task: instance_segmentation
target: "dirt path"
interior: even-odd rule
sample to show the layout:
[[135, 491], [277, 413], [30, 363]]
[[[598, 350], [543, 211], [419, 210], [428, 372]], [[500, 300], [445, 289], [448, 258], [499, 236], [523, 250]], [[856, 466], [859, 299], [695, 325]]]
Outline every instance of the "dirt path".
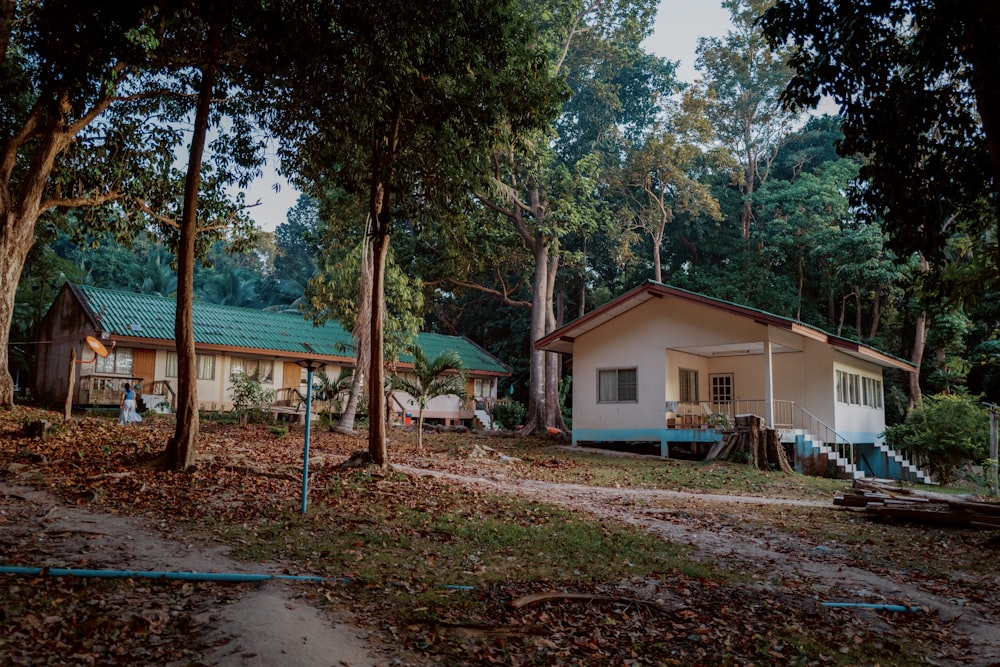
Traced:
[[[599, 518], [631, 524], [671, 542], [694, 547], [721, 567], [743, 573], [765, 573], [755, 585], [771, 591], [793, 580], [820, 599], [879, 599], [921, 606], [951, 623], [956, 632], [967, 638], [970, 659], [960, 664], [1000, 665], [1000, 635], [993, 620], [997, 610], [972, 602], [952, 599], [917, 582], [901, 580], [870, 569], [846, 551], [782, 531], [754, 532], [741, 525], [740, 515], [759, 506], [831, 507], [830, 503], [647, 490], [612, 488], [511, 479], [500, 473], [492, 477], [465, 475], [398, 465], [399, 470], [590, 512]], [[300, 599], [301, 588], [273, 580], [259, 584], [245, 584], [232, 604], [207, 606], [198, 618], [199, 642], [206, 647], [199, 664], [230, 666], [309, 665], [366, 666], [408, 663], [391, 649], [378, 645], [376, 637], [350, 625], [347, 618], [336, 618]], [[3, 500], [0, 533], [1, 541], [34, 540], [45, 557], [39, 565], [137, 570], [223, 572], [267, 572], [266, 566], [257, 567], [229, 559], [225, 549], [207, 547], [168, 533], [168, 524], [150, 525], [137, 518], [98, 513], [60, 501], [42, 490], [0, 485], [0, 496]]]
[[[769, 580], [760, 580], [758, 586], [774, 588], [773, 580], [794, 581], [808, 586], [820, 600], [837, 600], [853, 596], [869, 602], [873, 596], [894, 603], [905, 599], [909, 606], [919, 606], [954, 624], [954, 628], [968, 637], [970, 653], [976, 657], [965, 664], [995, 667], [1000, 664], [1000, 634], [996, 619], [997, 610], [947, 596], [922, 587], [918, 583], [868, 570], [848, 553], [779, 531], [761, 537], [739, 529], [738, 519], [731, 525], [709, 520], [700, 520], [699, 515], [718, 514], [721, 506], [726, 513], [738, 515], [741, 506], [778, 505], [834, 508], [832, 503], [755, 497], [688, 493], [676, 491], [610, 488], [491, 477], [467, 476], [420, 468], [395, 466], [411, 474], [426, 475], [588, 512], [598, 517], [634, 525], [673, 543], [691, 546], [714, 559], [719, 566], [741, 573], [766, 572]], [[670, 507], [662, 508], [663, 501], [670, 501]]]
[[[48, 567], [174, 572], [281, 574], [228, 558], [226, 549], [208, 547], [163, 533], [166, 526], [151, 527], [137, 518], [92, 511], [65, 503], [47, 493], [29, 487], [0, 485], [0, 496], [3, 502], [0, 536], [5, 544], [35, 542], [42, 555], [34, 567]], [[284, 581], [271, 579], [260, 583], [234, 586], [236, 600], [221, 607], [206, 608], [195, 620], [203, 635], [191, 641], [207, 647], [198, 664], [217, 665], [222, 667], [292, 665], [305, 667], [339, 665], [357, 667], [387, 664], [386, 657], [376, 658], [362, 631], [297, 598], [302, 592]]]

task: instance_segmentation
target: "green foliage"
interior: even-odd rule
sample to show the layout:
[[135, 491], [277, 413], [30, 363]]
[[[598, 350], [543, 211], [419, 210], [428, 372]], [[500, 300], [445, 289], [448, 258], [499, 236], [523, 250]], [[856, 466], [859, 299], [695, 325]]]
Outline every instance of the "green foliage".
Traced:
[[988, 456], [989, 414], [979, 405], [978, 398], [964, 394], [939, 394], [924, 398], [922, 407], [913, 410], [903, 424], [887, 427], [885, 433], [886, 443], [897, 450], [910, 452], [927, 460], [929, 468], [940, 484], [947, 484], [955, 478], [956, 469], [966, 464], [982, 462]]
[[423, 413], [432, 398], [451, 395], [464, 399], [466, 395], [465, 390], [466, 379], [461, 358], [457, 353], [451, 350], [442, 351], [434, 360], [429, 360], [421, 348], [414, 347], [412, 376], [395, 374], [389, 376], [386, 381], [391, 389], [408, 393], [418, 405], [418, 449], [422, 444]]
[[322, 425], [332, 430], [334, 426], [334, 415], [343, 413], [343, 400], [346, 393], [350, 391], [354, 372], [351, 368], [342, 368], [337, 378], [330, 378], [326, 372], [322, 370], [318, 371], [314, 377], [314, 387], [312, 393], [312, 400], [322, 402], [323, 406], [320, 412]]
[[268, 409], [274, 400], [276, 392], [272, 389], [264, 389], [256, 376], [241, 373], [234, 377], [228, 391], [230, 397], [233, 403], [233, 412], [238, 418], [241, 424], [262, 422], [267, 420]]
[[523, 424], [527, 413], [525, 406], [519, 401], [508, 399], [500, 399], [494, 405], [494, 411], [493, 415], [494, 423], [507, 430], [512, 430], [517, 426]]
[[954, 222], [975, 221], [968, 238], [975, 238], [997, 223], [994, 216], [981, 216], [979, 208], [996, 195], [997, 179], [996, 139], [997, 111], [991, 92], [997, 88], [996, 41], [1000, 17], [991, 3], [950, 3], [928, 0], [860, 4], [846, 0], [779, 0], [764, 14], [761, 25], [770, 42], [778, 48], [794, 47], [789, 64], [796, 72], [784, 95], [785, 102], [800, 107], [816, 106], [823, 95], [839, 105], [845, 137], [838, 150], [843, 155], [865, 155], [865, 162], [854, 194], [861, 203], [860, 214], [884, 216], [894, 247], [903, 254], [919, 250], [930, 260], [941, 258]]

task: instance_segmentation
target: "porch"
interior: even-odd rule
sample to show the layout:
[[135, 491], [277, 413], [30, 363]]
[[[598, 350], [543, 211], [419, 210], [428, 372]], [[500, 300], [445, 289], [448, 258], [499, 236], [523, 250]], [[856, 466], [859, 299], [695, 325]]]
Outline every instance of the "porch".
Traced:
[[573, 429], [573, 445], [623, 443], [646, 443], [654, 448], [661, 457], [703, 460], [714, 444], [719, 442], [736, 421], [736, 415], [772, 413], [774, 421], [768, 426], [777, 431], [797, 470], [809, 474], [852, 479], [867, 476], [898, 479], [932, 484], [932, 479], [902, 452], [895, 452], [881, 442], [856, 444], [794, 401], [775, 399], [768, 408], [766, 399], [744, 399], [727, 401], [703, 402], [667, 402], [663, 429], [632, 429], [620, 431]]

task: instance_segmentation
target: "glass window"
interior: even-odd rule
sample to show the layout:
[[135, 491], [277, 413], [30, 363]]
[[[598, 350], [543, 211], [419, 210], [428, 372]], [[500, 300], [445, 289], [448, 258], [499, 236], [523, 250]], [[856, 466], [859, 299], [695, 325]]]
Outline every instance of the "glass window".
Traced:
[[273, 361], [269, 360], [244, 359], [234, 358], [231, 364], [230, 371], [230, 378], [235, 379], [238, 375], [243, 374], [247, 376], [256, 378], [259, 382], [270, 385], [273, 381]]
[[684, 369], [679, 369], [680, 393], [680, 401], [683, 402], [695, 403], [699, 401], [698, 371], [690, 369]]
[[126, 348], [109, 350], [109, 354], [105, 357], [98, 357], [95, 366], [95, 372], [104, 374], [131, 375], [133, 370], [133, 350]]
[[883, 400], [883, 388], [881, 379], [864, 377], [859, 374], [850, 373], [845, 371], [837, 370], [835, 374], [836, 380], [836, 402], [853, 405], [859, 405], [876, 409], [882, 409], [884, 405]]
[[[208, 355], [196, 354], [196, 360], [197, 378], [204, 380], [214, 380], [215, 376], [215, 355]], [[178, 358], [176, 352], [167, 352], [165, 376], [169, 377], [178, 377]]]
[[629, 369], [610, 369], [598, 371], [598, 403], [613, 402], [637, 402], [637, 369], [631, 368]]

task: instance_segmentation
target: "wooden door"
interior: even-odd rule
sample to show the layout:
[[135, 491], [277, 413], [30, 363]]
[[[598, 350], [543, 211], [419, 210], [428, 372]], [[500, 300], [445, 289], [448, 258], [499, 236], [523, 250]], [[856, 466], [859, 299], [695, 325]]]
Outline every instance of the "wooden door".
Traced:
[[302, 383], [301, 375], [302, 371], [301, 367], [296, 362], [285, 362], [284, 365], [282, 380], [282, 388], [299, 388]]
[[133, 369], [132, 373], [133, 377], [141, 379], [143, 385], [149, 386], [155, 379], [155, 350], [135, 349], [133, 352]]

